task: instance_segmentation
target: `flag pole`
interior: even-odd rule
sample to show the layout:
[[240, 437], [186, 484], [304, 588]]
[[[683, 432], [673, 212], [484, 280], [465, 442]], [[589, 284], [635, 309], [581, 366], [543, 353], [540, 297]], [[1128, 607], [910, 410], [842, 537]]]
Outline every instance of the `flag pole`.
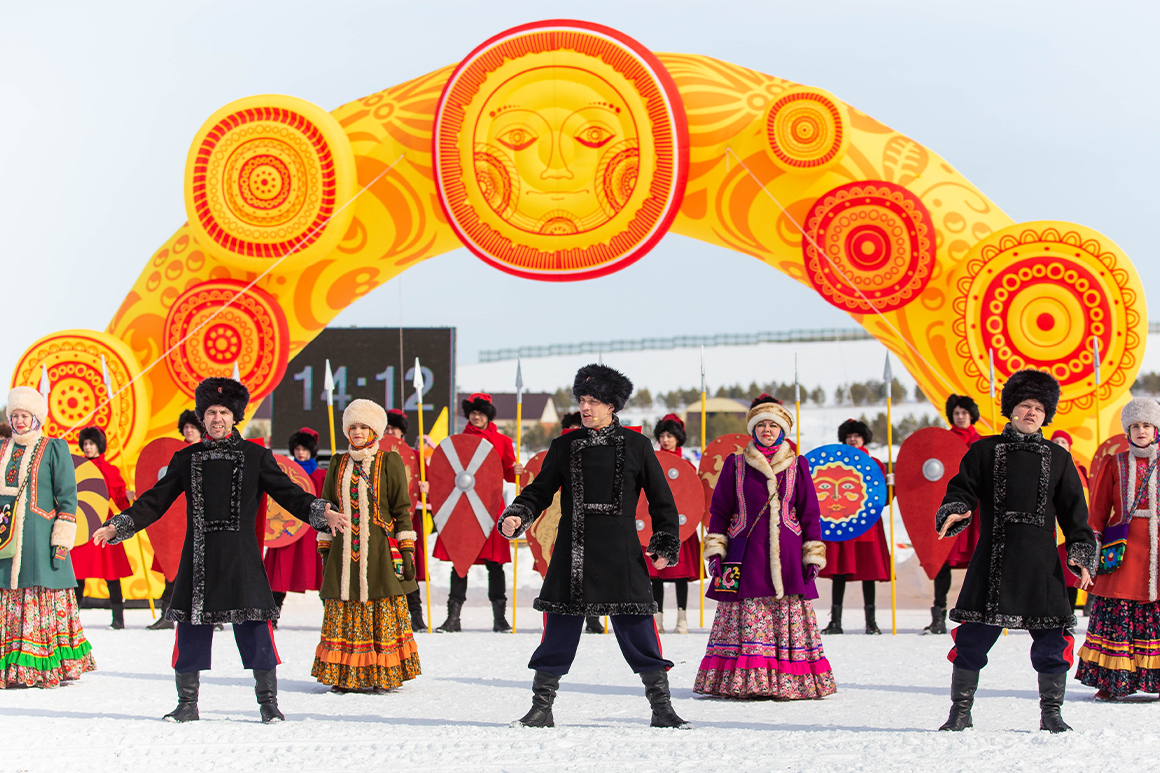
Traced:
[[994, 353], [993, 349], [989, 349], [989, 374], [990, 382], [989, 386], [990, 408], [990, 413], [992, 429], [992, 434], [999, 434], [995, 409], [996, 401], [996, 384], [994, 364]]
[[[416, 356], [413, 374], [413, 385], [416, 391], [416, 398], [418, 410], [418, 436], [417, 451], [421, 483], [426, 483], [424, 447], [425, 443], [423, 404], [424, 381], [419, 360]], [[430, 580], [430, 557], [426, 549], [427, 529], [428, 520], [427, 495], [421, 491], [421, 523], [420, 527], [423, 531], [424, 568], [427, 609], [427, 632], [432, 634], [431, 615]], [[333, 412], [331, 419], [332, 434], [333, 439]], [[329, 376], [329, 362], [326, 369]]]
[[327, 401], [329, 425], [331, 458], [336, 455], [336, 443], [335, 426], [333, 404], [333, 396], [335, 388], [335, 384], [329, 360], [328, 358], [325, 362], [324, 389]]
[[[1099, 394], [1101, 382], [1099, 337], [1093, 336], [1092, 341], [1094, 358], [1093, 363], [1095, 386], [1096, 435], [1096, 449], [1098, 449], [1102, 442], [1101, 427], [1100, 428], [1101, 414], [1100, 398]], [[1096, 454], [1093, 451], [1093, 459]]]
[[[703, 459], [707, 445], [706, 441], [707, 435], [707, 390], [705, 376], [704, 353], [704, 346], [700, 348], [701, 393], [700, 447], [701, 451], [701, 458]], [[699, 624], [702, 629], [704, 628], [705, 569], [704, 564], [704, 540], [706, 536], [706, 530], [702, 519], [701, 529], [702, 535], [700, 542], [699, 558], [700, 620]]]
[[798, 372], [798, 356], [795, 351], [794, 358], [794, 379], [795, 401], [795, 414], [796, 444], [798, 453], [801, 454], [801, 441], [800, 404], [801, 406], [800, 391], [800, 386]]
[[896, 565], [895, 556], [896, 546], [894, 528], [894, 496], [892, 446], [893, 442], [892, 431], [892, 387], [893, 379], [890, 358], [887, 353], [884, 372], [884, 380], [886, 384], [887, 419], [887, 442], [888, 458], [887, 471], [888, 475], [887, 492], [890, 520], [890, 550], [891, 570], [890, 574], [891, 588], [892, 623], [892, 635], [897, 635], [897, 604], [896, 581]]
[[[522, 445], [522, 399], [524, 388], [521, 359], [517, 356], [517, 370], [515, 383], [516, 391], [516, 441], [515, 463], [520, 464]], [[518, 573], [518, 554], [520, 539], [515, 537], [511, 541], [513, 548], [513, 573], [512, 618], [511, 632], [515, 635], [517, 628]], [[520, 493], [520, 477], [515, 475], [516, 496]]]
[[[156, 610], [152, 594], [152, 587], [150, 575], [150, 568], [146, 566], [143, 546], [139, 533], [134, 535], [138, 546], [140, 560], [147, 591], [147, 599], [152, 619], [156, 620]], [[110, 416], [112, 416], [115, 406], [112, 400], [113, 390], [112, 392], [111, 378], [104, 354], [100, 356], [104, 384], [106, 391], [106, 398], [109, 402]], [[110, 420], [109, 427], [111, 432], [116, 433], [116, 423]]]

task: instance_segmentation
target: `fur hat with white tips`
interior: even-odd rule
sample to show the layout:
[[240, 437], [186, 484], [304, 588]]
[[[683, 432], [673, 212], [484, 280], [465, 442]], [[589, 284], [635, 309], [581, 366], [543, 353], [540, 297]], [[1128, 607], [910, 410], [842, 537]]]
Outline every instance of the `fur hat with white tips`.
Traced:
[[783, 430], [783, 436], [788, 436], [793, 426], [793, 417], [778, 399], [770, 395], [763, 393], [753, 400], [747, 415], [747, 431], [751, 436], [757, 424], [764, 420], [772, 420]]
[[352, 425], [357, 423], [370, 427], [379, 439], [383, 438], [387, 424], [387, 415], [385, 410], [375, 402], [365, 399], [355, 399], [348, 405], [343, 414], [342, 424], [344, 435], [349, 435], [349, 430]]
[[25, 386], [19, 386], [14, 388], [9, 392], [6, 410], [8, 418], [17, 410], [27, 411], [43, 425], [47, 418], [48, 408], [46, 400], [37, 389]]

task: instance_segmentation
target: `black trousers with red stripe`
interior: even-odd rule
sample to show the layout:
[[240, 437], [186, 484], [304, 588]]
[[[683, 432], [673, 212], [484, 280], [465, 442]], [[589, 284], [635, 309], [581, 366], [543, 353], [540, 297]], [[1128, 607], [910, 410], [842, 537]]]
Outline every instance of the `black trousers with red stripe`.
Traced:
[[[1002, 627], [967, 621], [951, 631], [954, 645], [947, 657], [956, 667], [972, 671], [980, 671], [988, 662], [988, 652], [1002, 634]], [[1030, 652], [1031, 661], [1035, 671], [1044, 674], [1067, 673], [1073, 663], [1074, 636], [1069, 629], [1032, 629], [1028, 631], [1033, 640]]]
[[[623, 656], [635, 673], [642, 674], [661, 668], [670, 669], [674, 664], [664, 658], [654, 620], [651, 615], [611, 615], [610, 620]], [[545, 613], [542, 641], [529, 662], [529, 668], [558, 676], [567, 675], [575, 657], [586, 617]]]
[[[273, 670], [280, 662], [273, 638], [272, 621], [247, 621], [233, 624], [233, 633], [244, 668], [248, 670]], [[177, 622], [176, 627], [176, 636], [173, 654], [173, 668], [178, 673], [187, 673], [211, 669], [211, 655], [214, 626]]]

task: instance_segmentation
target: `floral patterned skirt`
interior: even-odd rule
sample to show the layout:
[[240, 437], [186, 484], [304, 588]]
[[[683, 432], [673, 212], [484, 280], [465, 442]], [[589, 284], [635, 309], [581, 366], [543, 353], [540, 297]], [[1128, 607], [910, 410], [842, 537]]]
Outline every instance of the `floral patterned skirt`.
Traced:
[[324, 599], [324, 614], [321, 637], [311, 673], [320, 682], [343, 690], [362, 691], [394, 688], [422, 673], [410, 624], [410, 616], [405, 596], [393, 596], [366, 602]]
[[16, 686], [57, 688], [63, 681], [76, 680], [81, 674], [96, 669], [91, 652], [91, 645], [86, 639], [80, 622], [75, 593], [73, 589], [57, 590], [40, 587], [18, 589], [0, 589], [0, 689]]
[[735, 698], [756, 698], [797, 699], [820, 698], [837, 692], [830, 664], [824, 654], [813, 606], [800, 595], [791, 595], [779, 600], [774, 597], [749, 598], [734, 602], [719, 602], [707, 648], [695, 681], [694, 691], [701, 694]]
[[1076, 677], [1083, 684], [1110, 692], [1113, 696], [1120, 697], [1137, 692], [1160, 693], [1160, 602], [1144, 602], [1095, 596], [1093, 602], [1085, 643], [1078, 653], [1080, 661]]

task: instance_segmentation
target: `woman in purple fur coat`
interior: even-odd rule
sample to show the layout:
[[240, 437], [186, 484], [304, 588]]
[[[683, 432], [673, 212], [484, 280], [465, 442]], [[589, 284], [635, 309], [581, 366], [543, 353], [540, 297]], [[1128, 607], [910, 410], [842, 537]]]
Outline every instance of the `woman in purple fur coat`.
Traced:
[[707, 595], [718, 602], [714, 623], [693, 691], [722, 697], [799, 699], [824, 697], [837, 691], [810, 600], [818, 597], [814, 580], [826, 562], [818, 504], [807, 462], [798, 457], [786, 439], [794, 420], [778, 400], [764, 394], [754, 400], [747, 416], [747, 428], [753, 438], [743, 453], [731, 455], [724, 464], [710, 507], [710, 523], [703, 549], [713, 581]]

